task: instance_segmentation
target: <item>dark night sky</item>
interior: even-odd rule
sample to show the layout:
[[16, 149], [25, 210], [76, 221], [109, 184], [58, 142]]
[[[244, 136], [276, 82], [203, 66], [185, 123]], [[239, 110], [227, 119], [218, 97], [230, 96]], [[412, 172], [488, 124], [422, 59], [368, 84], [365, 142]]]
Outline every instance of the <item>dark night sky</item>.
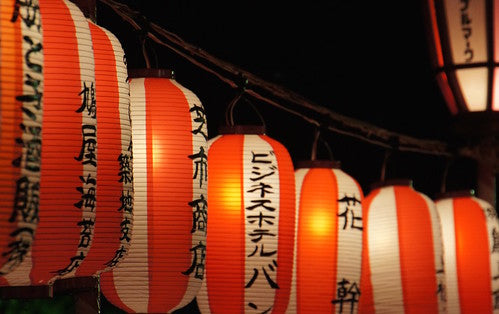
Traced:
[[[278, 84], [338, 113], [374, 124], [392, 131], [427, 139], [448, 139], [451, 118], [432, 74], [421, 1], [310, 1], [306, 2], [274, 1], [218, 1], [214, 2], [186, 0], [120, 0], [142, 13], [151, 21], [180, 36], [183, 40], [268, 81]], [[206, 108], [210, 135], [217, 135], [219, 125], [223, 124], [225, 108], [236, 92], [215, 77], [154, 42], [148, 40], [147, 47], [154, 66], [154, 54], [158, 59], [158, 67], [173, 69], [179, 82], [197, 95]], [[325, 132], [323, 137], [330, 145], [335, 159], [340, 160], [345, 171], [355, 177], [368, 193], [369, 185], [378, 181], [385, 150], [349, 137]], [[278, 140], [287, 147], [294, 161], [309, 159], [315, 129], [300, 119], [250, 98], [264, 117], [268, 135]], [[412, 178], [416, 188], [430, 196], [438, 192], [446, 159], [430, 155], [394, 152], [387, 166], [387, 178]], [[98, 3], [97, 23], [115, 34], [120, 40], [128, 57], [130, 68], [145, 67], [137, 34], [105, 5]], [[452, 165], [449, 175], [448, 189], [465, 189], [474, 187], [474, 164], [468, 160], [457, 160]], [[249, 113], [242, 103], [239, 115], [236, 108], [236, 121]], [[259, 124], [258, 117], [248, 118]]]
[[[141, 12], [151, 21], [180, 36], [183, 40], [268, 81], [278, 84], [338, 113], [374, 124], [392, 131], [427, 139], [447, 139], [451, 118], [432, 75], [421, 1], [282, 1], [264, 1], [120, 0]], [[236, 93], [229, 86], [165, 48], [148, 40], [147, 46], [150, 58], [158, 57], [158, 67], [175, 70], [177, 81], [194, 92], [206, 108], [210, 136], [216, 135], [219, 127], [224, 121], [224, 110]], [[349, 137], [326, 132], [323, 137], [329, 144], [335, 159], [341, 161], [343, 170], [355, 178], [368, 194], [371, 185], [379, 180], [385, 149]], [[442, 157], [411, 153], [393, 152], [387, 165], [387, 178], [411, 178], [417, 190], [434, 198], [439, 191], [446, 160]], [[315, 129], [300, 119], [262, 103], [251, 99], [265, 119], [267, 134], [286, 145], [294, 162], [309, 158]], [[120, 40], [128, 57], [130, 68], [145, 67], [137, 34], [106, 6], [98, 2], [97, 23], [115, 34]], [[475, 188], [475, 165], [471, 160], [458, 159], [451, 164], [447, 187], [448, 191]], [[236, 110], [236, 122], [249, 112], [243, 109]], [[195, 306], [190, 305], [183, 312], [195, 312]], [[318, 156], [328, 158], [323, 147]], [[249, 120], [260, 121], [250, 114]]]

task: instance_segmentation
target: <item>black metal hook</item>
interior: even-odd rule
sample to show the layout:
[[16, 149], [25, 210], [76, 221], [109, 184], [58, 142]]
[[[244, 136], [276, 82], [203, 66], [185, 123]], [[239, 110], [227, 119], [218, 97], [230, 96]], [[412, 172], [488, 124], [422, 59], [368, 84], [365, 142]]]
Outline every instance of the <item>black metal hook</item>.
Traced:
[[246, 91], [249, 81], [243, 74], [239, 74], [238, 81], [237, 93], [235, 97], [231, 101], [228, 105], [225, 114], [226, 121], [226, 125], [231, 126], [235, 126], [234, 119], [234, 111], [235, 105], [239, 103], [240, 100], [243, 100], [252, 107], [255, 112], [258, 116], [264, 127], [265, 127], [265, 122], [262, 115], [257, 109], [255, 105], [245, 96]]

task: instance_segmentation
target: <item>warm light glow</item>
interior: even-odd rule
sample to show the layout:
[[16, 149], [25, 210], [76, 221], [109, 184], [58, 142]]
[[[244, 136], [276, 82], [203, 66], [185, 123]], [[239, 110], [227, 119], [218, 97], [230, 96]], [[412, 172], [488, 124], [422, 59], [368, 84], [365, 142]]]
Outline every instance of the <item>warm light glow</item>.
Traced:
[[359, 306], [360, 313], [442, 313], [445, 306], [443, 290], [439, 289], [444, 282], [441, 234], [439, 222], [434, 203], [426, 196], [413, 190], [410, 186], [397, 185], [381, 187], [371, 192], [364, 201], [364, 249], [361, 284], [362, 297]]
[[494, 69], [493, 81], [492, 98], [492, 109], [495, 111], [499, 111], [499, 78], [498, 80], [499, 74], [499, 69], [495, 68], [497, 69]]
[[166, 71], [149, 69], [129, 73], [131, 77], [130, 88], [133, 151], [134, 161], [134, 214], [137, 224], [134, 225], [132, 242], [127, 256], [117, 267], [101, 276], [101, 287], [104, 294], [109, 301], [126, 312], [151, 313], [171, 313], [191, 302], [200, 288], [204, 274], [204, 256], [206, 249], [207, 215], [207, 148], [205, 136], [207, 133], [204, 109], [197, 96], [169, 77], [165, 77]]
[[299, 166], [295, 172], [297, 196], [297, 224], [295, 252], [295, 269], [293, 277], [293, 291], [290, 303], [290, 308], [293, 313], [357, 313], [357, 302], [340, 305], [338, 285], [342, 282], [349, 291], [349, 297], [353, 300], [359, 300], [361, 261], [362, 243], [362, 211], [363, 195], [360, 187], [354, 179], [339, 169], [333, 168], [333, 164], [326, 161], [313, 161]]
[[304, 232], [312, 232], [316, 236], [325, 236], [329, 234], [333, 229], [333, 224], [336, 220], [333, 214], [332, 209], [325, 209], [319, 208], [321, 209], [314, 209], [314, 213], [310, 218], [309, 216], [309, 221], [306, 227]]
[[209, 150], [208, 185], [208, 221], [205, 275], [202, 288], [195, 298], [201, 313], [256, 313], [271, 309], [275, 313], [286, 313], [290, 292], [292, 273], [295, 220], [295, 186], [292, 161], [286, 149], [279, 143], [264, 135], [250, 134], [223, 134], [210, 142]]
[[444, 270], [446, 275], [447, 307], [450, 313], [492, 313], [495, 306], [494, 292], [497, 288], [494, 278], [499, 276], [497, 265], [499, 261], [499, 253], [495, 248], [495, 232], [499, 227], [499, 222], [494, 208], [486, 202], [470, 196], [441, 199], [437, 201], [437, 209], [441, 223], [444, 249]]
[[241, 205], [241, 185], [239, 181], [235, 182], [232, 180], [226, 180], [225, 182], [221, 182], [221, 186], [219, 190], [220, 196], [219, 202], [221, 207], [224, 208], [226, 214], [239, 214], [240, 209]]
[[151, 142], [152, 148], [152, 160], [153, 168], [156, 168], [161, 167], [166, 160], [163, 160], [164, 156], [164, 145], [163, 145], [161, 137], [156, 134], [153, 133], [152, 138], [152, 144]]
[[432, 41], [439, 40], [434, 44], [436, 48], [433, 52], [436, 62], [437, 77], [442, 93], [451, 113], [455, 115], [459, 113], [499, 110], [499, 96], [496, 91], [498, 83], [496, 78], [497, 72], [494, 64], [499, 58], [498, 22], [499, 8], [494, 2], [490, 6], [486, 0], [466, 1], [442, 0], [428, 0], [427, 14], [431, 23], [432, 36], [428, 39]]
[[480, 68], [476, 69], [463, 69], [456, 71], [456, 75], [464, 98], [469, 111], [482, 111], [486, 109], [487, 105], [487, 90], [488, 70], [485, 68]]

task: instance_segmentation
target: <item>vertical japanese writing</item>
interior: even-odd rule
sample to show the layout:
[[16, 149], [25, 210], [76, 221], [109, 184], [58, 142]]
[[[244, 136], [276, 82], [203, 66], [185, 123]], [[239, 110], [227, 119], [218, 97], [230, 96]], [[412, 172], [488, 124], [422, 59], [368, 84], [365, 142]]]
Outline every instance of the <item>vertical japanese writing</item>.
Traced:
[[492, 248], [491, 252], [493, 253], [495, 252], [499, 252], [499, 233], [495, 227], [494, 227], [492, 231], [492, 240], [493, 238], [492, 244]]
[[133, 212], [133, 163], [132, 140], [131, 137], [126, 151], [123, 151], [117, 159], [119, 163], [118, 181], [123, 184], [122, 194], [120, 198], [120, 202], [121, 206], [117, 210], [123, 214], [123, 218], [120, 224], [121, 234], [119, 239], [121, 243], [120, 247], [116, 250], [113, 258], [109, 261], [105, 263], [106, 266], [113, 267], [117, 265], [126, 255], [131, 239], [131, 231]]
[[473, 50], [470, 43], [470, 38], [472, 34], [472, 20], [469, 15], [469, 4], [470, 0], [460, 0], [462, 5], [460, 9], [461, 15], [461, 28], [463, 36], [465, 40], [465, 44], [466, 46], [464, 52], [466, 62], [470, 62], [473, 60], [474, 54]]
[[351, 282], [344, 278], [339, 282], [337, 284], [337, 289], [336, 298], [331, 301], [334, 305], [337, 305], [337, 313], [347, 313], [346, 310], [350, 313], [356, 313], [355, 307], [359, 300], [360, 295], [360, 291], [356, 282]]
[[342, 218], [343, 222], [342, 229], [345, 230], [363, 230], [362, 219], [361, 199], [356, 195], [349, 196], [345, 194], [342, 198], [338, 199], [339, 207], [339, 213], [337, 216]]
[[43, 110], [42, 106], [43, 86], [43, 55], [40, 10], [37, 0], [16, 0], [14, 4], [14, 11], [11, 20], [13, 28], [20, 25], [22, 34], [23, 74], [23, 87], [22, 94], [16, 95], [15, 100], [20, 103], [19, 107], [22, 113], [22, 121], [19, 125], [20, 129], [20, 135], [15, 141], [15, 145], [21, 146], [21, 155], [12, 161], [13, 167], [19, 169], [20, 176], [16, 181], [16, 185], [12, 213], [9, 222], [16, 225], [15, 230], [9, 234], [11, 239], [6, 248], [2, 248], [1, 256], [6, 258], [6, 262], [0, 269], [0, 275], [5, 274], [23, 261], [31, 246], [36, 226], [38, 222], [40, 173], [42, 142], [42, 120]]
[[206, 252], [206, 236], [208, 216], [208, 203], [206, 199], [206, 193], [208, 178], [208, 156], [206, 146], [206, 141], [208, 138], [206, 123], [206, 117], [204, 109], [201, 104], [192, 103], [189, 109], [191, 119], [193, 143], [197, 143], [193, 146], [194, 150], [188, 157], [192, 162], [193, 176], [192, 174], [194, 197], [188, 204], [192, 211], [192, 225], [191, 232], [193, 240], [190, 251], [192, 258], [191, 266], [181, 274], [188, 276], [192, 276], [197, 279], [202, 280], [204, 277], [204, 272]]
[[202, 135], [205, 140], [209, 139], [206, 133], [206, 125], [205, 127], [206, 121], [204, 108], [195, 104], [194, 105], [190, 110], [191, 113], [195, 113], [195, 117], [193, 120], [194, 123], [197, 124], [193, 130], [192, 129], [192, 134], [196, 135], [198, 134]]
[[444, 259], [443, 253], [441, 250], [439, 261], [436, 266], [437, 289], [436, 293], [439, 298], [441, 302], [446, 302], [446, 293], [445, 280]]
[[482, 204], [488, 227], [489, 236], [489, 240], [492, 244], [490, 250], [490, 263], [496, 266], [491, 268], [491, 272], [492, 286], [491, 286], [493, 302], [494, 310], [499, 309], [499, 231], [498, 233], [499, 224], [497, 218], [498, 216], [496, 210], [489, 203], [483, 202]]
[[494, 300], [493, 302], [494, 310], [499, 309], [499, 290], [495, 290], [492, 292], [493, 296], [493, 300]]
[[82, 115], [82, 141], [79, 155], [74, 157], [76, 161], [80, 162], [83, 168], [83, 175], [79, 177], [81, 184], [75, 188], [80, 193], [80, 199], [74, 205], [78, 210], [82, 212], [82, 220], [76, 224], [80, 229], [80, 240], [78, 246], [76, 255], [70, 258], [70, 262], [65, 268], [55, 271], [58, 275], [63, 276], [77, 269], [80, 264], [84, 260], [91, 245], [95, 220], [96, 195], [97, 181], [97, 137], [96, 106], [95, 87], [93, 82], [83, 82], [82, 90], [79, 94], [82, 100], [80, 107], [75, 110], [75, 112]]
[[204, 109], [201, 104], [193, 103], [189, 110], [191, 119], [193, 143], [199, 143], [194, 146], [193, 154], [186, 156], [192, 161], [193, 167], [193, 199], [188, 204], [192, 211], [192, 224], [191, 233], [193, 238], [192, 245], [190, 250], [192, 258], [191, 266], [181, 274], [188, 276], [192, 276], [197, 279], [202, 280], [204, 277], [206, 249], [207, 213], [208, 202], [206, 198], [207, 180], [207, 173], [208, 159], [206, 146], [207, 134], [206, 118]]
[[[118, 248], [114, 251], [114, 256], [107, 262], [103, 264], [108, 267], [114, 267], [123, 260], [129, 250], [132, 239], [133, 211], [134, 201], [133, 178], [133, 145], [131, 135], [131, 119], [130, 96], [128, 72], [126, 71], [117, 71], [118, 85], [121, 86], [120, 90], [118, 103], [119, 107], [122, 145], [121, 153], [116, 160], [119, 166], [117, 174], [117, 181], [122, 184], [121, 196], [119, 196], [119, 208], [116, 210], [122, 214], [122, 219], [120, 223], [120, 234], [119, 238], [120, 244]], [[109, 38], [113, 43], [116, 62], [117, 66], [121, 66], [123, 70], [126, 69], [127, 62], [126, 57], [122, 49], [116, 47], [121, 47], [117, 39], [110, 36]]]
[[[278, 178], [277, 165], [277, 161], [273, 150], [265, 150], [263, 149], [259, 151], [253, 150], [248, 158], [250, 162], [250, 171], [249, 180], [245, 188], [245, 210], [246, 230], [251, 243], [247, 257], [247, 266], [246, 271], [249, 272], [246, 277], [245, 289], [268, 289], [271, 294], [273, 289], [279, 289], [277, 278], [277, 235], [275, 231], [277, 209], [277, 205], [273, 196], [278, 194], [274, 187], [274, 183]], [[247, 307], [258, 312], [266, 312], [271, 311], [273, 304], [256, 299], [254, 300], [248, 300]]]

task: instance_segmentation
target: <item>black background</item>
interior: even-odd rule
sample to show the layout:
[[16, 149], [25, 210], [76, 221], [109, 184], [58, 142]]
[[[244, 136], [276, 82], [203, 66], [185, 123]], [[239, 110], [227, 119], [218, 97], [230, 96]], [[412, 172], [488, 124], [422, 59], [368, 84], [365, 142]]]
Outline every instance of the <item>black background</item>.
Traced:
[[[424, 139], [453, 140], [453, 134], [449, 130], [452, 119], [434, 78], [427, 41], [427, 30], [421, 1], [255, 1], [121, 0], [142, 13], [147, 19], [180, 36], [183, 40], [268, 81], [278, 84], [338, 113], [370, 123], [388, 130]], [[226, 106], [237, 93], [213, 75], [197, 67], [168, 49], [148, 40], [146, 46], [153, 67], [167, 68], [175, 71], [177, 81], [197, 95], [206, 109], [210, 137], [217, 135], [219, 126], [223, 125]], [[354, 177], [368, 195], [371, 185], [379, 180], [385, 149], [347, 136], [329, 132], [321, 134], [330, 147], [335, 159], [341, 161], [343, 170]], [[289, 151], [294, 162], [309, 159], [315, 128], [301, 119], [259, 101], [249, 98], [264, 118], [268, 135], [283, 143]], [[415, 189], [433, 198], [439, 193], [447, 158], [432, 155], [394, 151], [387, 163], [387, 178], [412, 178]], [[114, 33], [121, 42], [127, 55], [129, 68], [145, 68], [139, 34], [104, 4], [97, 1], [97, 23]], [[451, 164], [447, 181], [447, 191], [476, 188], [476, 162], [465, 158], [456, 158]], [[242, 103], [235, 113], [235, 120], [259, 123], [258, 117]], [[319, 157], [328, 158], [327, 151], [319, 146]], [[105, 310], [111, 309], [104, 299]], [[184, 311], [195, 311], [192, 306]]]
[[[299, 2], [281, 1], [219, 1], [215, 2], [184, 0], [121, 1], [140, 12], [149, 20], [178, 35], [184, 40], [223, 60], [227, 61], [270, 82], [278, 84], [338, 113], [370, 123], [388, 130], [424, 139], [453, 140], [453, 134], [449, 129], [453, 118], [447, 109], [434, 78], [427, 41], [427, 31], [422, 1], [320, 1]], [[145, 44], [153, 67], [167, 68], [175, 71], [177, 81], [197, 95], [206, 108], [210, 137], [217, 135], [219, 126], [224, 123], [225, 108], [237, 92], [213, 75], [192, 64], [168, 49], [148, 40]], [[379, 180], [385, 149], [347, 136], [328, 132], [321, 135], [331, 148], [335, 159], [341, 161], [343, 170], [357, 179], [367, 194], [371, 185]], [[294, 161], [309, 159], [315, 128], [297, 117], [248, 97], [265, 119], [267, 134], [285, 145]], [[407, 153], [395, 151], [387, 162], [387, 178], [408, 178], [413, 180], [415, 188], [432, 197], [439, 193], [447, 158], [426, 154]], [[97, 1], [97, 23], [114, 33], [121, 42], [128, 58], [129, 68], [145, 68], [139, 34], [107, 6]], [[476, 189], [475, 162], [464, 158], [452, 160], [447, 182], [447, 190]], [[235, 121], [259, 123], [258, 117], [242, 102], [236, 108]], [[319, 149], [319, 157], [329, 158], [323, 144]]]

